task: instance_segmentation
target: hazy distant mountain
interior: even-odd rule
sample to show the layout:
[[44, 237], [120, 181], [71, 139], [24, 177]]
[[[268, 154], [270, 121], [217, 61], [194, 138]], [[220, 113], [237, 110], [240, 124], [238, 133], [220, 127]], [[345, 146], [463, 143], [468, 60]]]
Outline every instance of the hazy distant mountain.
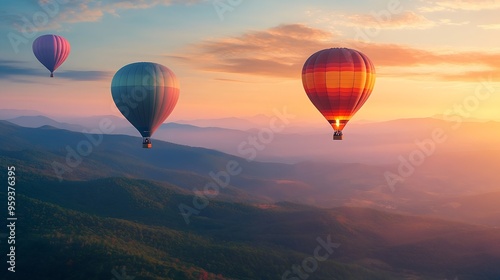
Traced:
[[36, 116], [43, 115], [43, 113], [33, 110], [27, 110], [9, 109], [0, 109], [0, 120], [12, 119], [13, 118], [24, 116]]
[[207, 119], [183, 120], [179, 120], [175, 123], [186, 124], [201, 127], [215, 127], [246, 131], [253, 128], [259, 128], [269, 124], [270, 116], [262, 115], [257, 115], [252, 117], [246, 118], [241, 118], [231, 117], [227, 118]]
[[[496, 147], [500, 137], [500, 122], [468, 122], [454, 119], [449, 122], [438, 119], [404, 119], [391, 121], [370, 123], [353, 122], [346, 127], [343, 141], [333, 141], [331, 128], [327, 124], [319, 128], [298, 126], [294, 123], [284, 126], [281, 132], [273, 132], [270, 139], [261, 139], [263, 130], [269, 131], [269, 116], [261, 116], [251, 120], [228, 118], [234, 126], [223, 126], [228, 119], [216, 120], [195, 121], [189, 124], [164, 123], [152, 138], [156, 140], [162, 140], [183, 145], [213, 149], [244, 158], [255, 156], [255, 160], [264, 161], [294, 163], [305, 161], [355, 162], [376, 165], [397, 163], [400, 156], [406, 155], [418, 148], [417, 144], [432, 140], [433, 134], [436, 130], [442, 132], [446, 143], [437, 143], [438, 151], [452, 153], [459, 151], [480, 151], [487, 147]], [[109, 134], [122, 134], [139, 137], [139, 133], [123, 117], [109, 116], [97, 116], [85, 118], [57, 119], [58, 122], [74, 124], [84, 127], [89, 131], [96, 130], [103, 121], [111, 124], [114, 128]], [[62, 128], [80, 132], [69, 125]], [[48, 121], [42, 124], [60, 127]], [[244, 126], [250, 123], [259, 124], [259, 126]]]
[[5, 120], [26, 127], [39, 127], [44, 125], [48, 125], [63, 129], [65, 129], [80, 132], [84, 129], [89, 131], [94, 129], [98, 129], [101, 122], [110, 122], [117, 130], [131, 127], [130, 123], [125, 118], [112, 115], [107, 115], [87, 117], [64, 117], [58, 116], [50, 117], [37, 111], [26, 110], [22, 110], [0, 109], [0, 120]]
[[500, 197], [500, 191], [496, 192], [492, 192], [475, 195], [460, 196], [444, 198], [432, 208], [432, 212], [451, 219], [462, 221], [466, 221], [471, 223], [480, 224], [492, 225], [500, 229], [500, 209], [499, 205]]
[[61, 121], [67, 122], [80, 125], [85, 127], [90, 130], [91, 129], [95, 129], [99, 128], [99, 124], [102, 122], [110, 122], [116, 129], [127, 128], [131, 127], [130, 123], [126, 119], [122, 117], [118, 117], [113, 115], [99, 115], [101, 116], [81, 117], [73, 117], [61, 118]]
[[[320, 237], [341, 244], [311, 273], [311, 279], [414, 279], [495, 279], [500, 273], [497, 263], [500, 258], [500, 229], [489, 226], [472, 225], [428, 217], [432, 215], [493, 225], [500, 209], [495, 200], [499, 192], [468, 195], [479, 184], [498, 181], [494, 171], [480, 170], [479, 163], [485, 155], [465, 152], [452, 156], [438, 152], [392, 193], [385, 184], [383, 173], [396, 167], [389, 165], [374, 166], [356, 163], [336, 163], [306, 162], [290, 164], [251, 161], [209, 149], [189, 147], [155, 140], [152, 150], [141, 149], [141, 138], [122, 135], [89, 135], [45, 126], [38, 128], [22, 127], [0, 120], [0, 166], [16, 165], [18, 182], [16, 200], [20, 224], [17, 229], [22, 239], [18, 247], [19, 263], [19, 276], [24, 279], [109, 279], [123, 266], [127, 266], [127, 274], [145, 279], [280, 279], [284, 273], [313, 255]], [[209, 182], [220, 184], [224, 181], [228, 183], [202, 207], [196, 207], [203, 202], [195, 199]], [[484, 178], [476, 178], [476, 185], [468, 186], [467, 174], [458, 174], [461, 166], [445, 163], [447, 159], [455, 162], [466, 157], [472, 171]], [[179, 208], [181, 204], [196, 208], [188, 226]], [[236, 164], [242, 171], [233, 176], [222, 177], [220, 171], [227, 171], [228, 163]], [[493, 150], [486, 159], [487, 166], [498, 166]], [[6, 190], [0, 190], [0, 200], [6, 201]], [[193, 129], [185, 125], [172, 125], [176, 129]], [[334, 209], [320, 209], [310, 205], [319, 205]], [[405, 212], [413, 215], [402, 215], [393, 212]], [[393, 213], [366, 208], [385, 209]], [[344, 205], [364, 207], [335, 207]]]
[[[96, 179], [111, 176], [150, 179], [174, 184], [186, 190], [201, 189], [214, 180], [209, 176], [225, 170], [228, 162], [235, 161], [241, 169], [241, 173], [229, 178], [228, 187], [223, 190], [221, 195], [225, 200], [254, 202], [280, 201], [284, 200], [324, 207], [344, 206], [367, 207], [396, 212], [438, 216], [474, 223], [500, 226], [500, 221], [493, 219], [500, 209], [500, 204], [482, 212], [474, 211], [462, 216], [450, 212], [444, 205], [453, 205], [461, 197], [499, 191], [496, 182], [500, 182], [500, 174], [492, 167], [500, 165], [500, 152], [489, 150], [478, 152], [458, 152], [451, 154], [439, 150], [424, 160], [425, 164], [415, 167], [413, 173], [395, 186], [393, 193], [384, 175], [387, 171], [397, 174], [401, 164], [385, 165], [370, 165], [354, 163], [308, 162], [290, 164], [257, 162], [211, 150], [184, 146], [153, 140], [153, 150], [142, 150], [140, 138], [121, 135], [92, 136], [46, 127], [36, 129], [19, 127], [5, 122], [0, 122], [0, 152], [15, 162], [23, 162], [23, 169], [38, 174], [64, 180]], [[88, 149], [89, 137], [100, 144], [90, 145], [91, 151], [88, 155], [78, 156], [77, 149]], [[192, 130], [188, 125], [168, 124], [166, 129]], [[204, 128], [209, 131], [226, 130], [218, 128]], [[76, 167], [67, 165], [67, 160]]]
[[[256, 160], [291, 163], [310, 161], [354, 162], [379, 165], [397, 163], [399, 156], [406, 155], [419, 148], [416, 143], [425, 143], [432, 140], [434, 131], [442, 132], [445, 143], [435, 143], [438, 151], [453, 153], [459, 151], [480, 151], [487, 147], [497, 147], [500, 140], [500, 122], [487, 122], [483, 123], [469, 122], [457, 123], [434, 119], [405, 119], [385, 122], [364, 124], [352, 123], [345, 129], [344, 141], [333, 141], [331, 128], [327, 126], [321, 129], [308, 129], [303, 132], [299, 130], [288, 130], [286, 126], [282, 132], [272, 134], [271, 141], [262, 138], [258, 135], [263, 128], [269, 130], [269, 125], [244, 131], [236, 129], [220, 129], [216, 127], [199, 127], [195, 126], [181, 127], [164, 125], [153, 138], [186, 145], [209, 148], [242, 157], [247, 157], [255, 154]], [[127, 135], [138, 135], [132, 127]], [[251, 143], [252, 138], [257, 144]]]
[[43, 126], [48, 125], [57, 128], [75, 131], [82, 131], [86, 128], [79, 125], [59, 122], [44, 116], [39, 115], [35, 116], [22, 116], [6, 120], [10, 122], [24, 127], [29, 127], [34, 128]]

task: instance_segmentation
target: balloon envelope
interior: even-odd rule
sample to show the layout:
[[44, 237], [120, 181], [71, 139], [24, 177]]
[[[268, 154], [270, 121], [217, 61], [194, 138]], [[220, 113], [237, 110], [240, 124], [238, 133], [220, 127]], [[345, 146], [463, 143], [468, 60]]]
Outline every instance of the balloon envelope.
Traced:
[[157, 129], [166, 119], [172, 112], [177, 102], [180, 90], [178, 81], [174, 73], [168, 68], [160, 64], [148, 62], [139, 62], [128, 64], [117, 71], [112, 80], [111, 89], [113, 100], [120, 111], [125, 117], [140, 133], [150, 144], [149, 139]]
[[332, 126], [335, 131], [340, 133], [351, 118], [363, 105], [371, 94], [375, 81], [375, 69], [369, 58], [361, 52], [352, 49], [344, 48], [332, 48], [319, 51], [313, 54], [305, 63], [302, 70], [302, 80], [304, 88], [309, 98], [314, 105]]
[[56, 35], [49, 34], [47, 35], [43, 35], [39, 37], [34, 41], [32, 46], [33, 52], [36, 57], [50, 72], [53, 78], [53, 73], [67, 58], [70, 52], [70, 45], [68, 41], [64, 38], [60, 36]]

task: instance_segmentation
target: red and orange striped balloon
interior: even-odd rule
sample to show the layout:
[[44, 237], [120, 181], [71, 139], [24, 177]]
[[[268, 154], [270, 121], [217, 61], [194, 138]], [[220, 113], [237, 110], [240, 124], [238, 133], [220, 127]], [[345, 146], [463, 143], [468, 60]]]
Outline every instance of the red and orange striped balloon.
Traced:
[[304, 88], [309, 98], [314, 105], [332, 126], [335, 131], [335, 135], [334, 139], [342, 140], [342, 130], [351, 118], [362, 106], [371, 94], [375, 81], [375, 69], [369, 58], [361, 52], [352, 49], [344, 48], [332, 48], [319, 51], [315, 53], [305, 62], [302, 72], [302, 80]]

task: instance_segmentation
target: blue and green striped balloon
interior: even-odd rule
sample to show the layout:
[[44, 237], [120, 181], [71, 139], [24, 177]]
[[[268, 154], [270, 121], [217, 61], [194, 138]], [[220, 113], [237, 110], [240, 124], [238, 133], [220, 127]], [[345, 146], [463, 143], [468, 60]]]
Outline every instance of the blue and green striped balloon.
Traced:
[[160, 64], [149, 62], [137, 62], [122, 67], [113, 77], [111, 85], [111, 91], [114, 102], [120, 111], [124, 116], [140, 133], [144, 139], [143, 143], [145, 148], [151, 148], [150, 138], [159, 126], [163, 123], [173, 110], [178, 100], [180, 90], [178, 81], [174, 73], [168, 68]]

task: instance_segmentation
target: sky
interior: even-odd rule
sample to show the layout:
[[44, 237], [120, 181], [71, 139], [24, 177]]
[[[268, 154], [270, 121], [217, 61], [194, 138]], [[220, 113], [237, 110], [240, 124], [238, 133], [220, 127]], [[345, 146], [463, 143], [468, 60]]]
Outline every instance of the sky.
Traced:
[[[35, 110], [54, 116], [120, 115], [111, 98], [110, 85], [113, 74], [126, 64], [139, 61], [151, 61], [167, 66], [178, 75], [181, 91], [179, 101], [169, 120], [199, 119], [272, 115], [274, 110], [285, 108], [302, 121], [324, 121], [306, 96], [301, 81], [301, 69], [306, 59], [317, 50], [334, 47], [350, 47], [365, 53], [375, 65], [377, 77], [372, 96], [352, 120], [377, 121], [405, 118], [420, 118], [459, 114], [469, 118], [500, 121], [498, 110], [500, 100], [500, 0], [421, 0], [417, 1], [391, 0], [342, 1], [322, 0], [144, 0], [104, 1], [82, 0], [19, 0], [0, 2], [0, 109], [18, 109]], [[71, 54], [51, 79], [48, 72], [33, 56], [31, 45], [35, 38], [44, 34], [56, 34], [65, 37], [71, 43]]]

